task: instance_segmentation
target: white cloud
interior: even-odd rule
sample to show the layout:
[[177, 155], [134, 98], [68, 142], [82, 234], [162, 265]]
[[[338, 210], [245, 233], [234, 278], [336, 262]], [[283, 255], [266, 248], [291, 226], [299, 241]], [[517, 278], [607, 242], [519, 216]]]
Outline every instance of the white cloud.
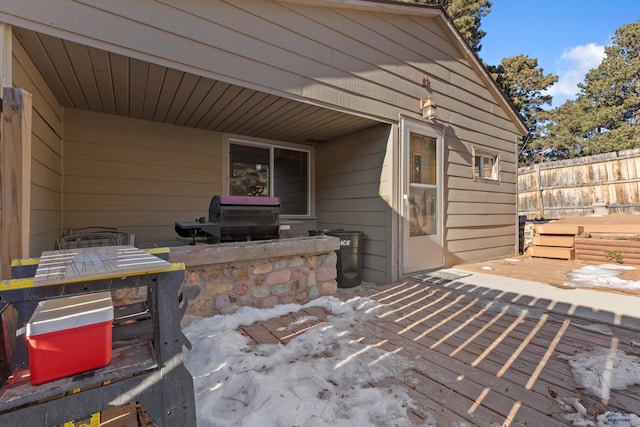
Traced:
[[558, 82], [546, 92], [554, 97], [554, 105], [559, 105], [567, 99], [575, 97], [579, 90], [578, 83], [582, 83], [587, 72], [591, 69], [595, 68], [600, 64], [604, 57], [604, 46], [593, 43], [574, 47], [563, 52], [558, 61], [558, 65], [556, 74], [559, 76]]

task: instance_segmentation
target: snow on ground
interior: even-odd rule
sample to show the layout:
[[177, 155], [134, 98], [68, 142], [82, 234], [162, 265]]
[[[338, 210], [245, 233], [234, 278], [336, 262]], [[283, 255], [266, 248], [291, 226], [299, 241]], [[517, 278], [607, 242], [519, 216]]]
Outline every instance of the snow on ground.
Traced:
[[[406, 412], [412, 401], [403, 389], [391, 387], [371, 387], [367, 385], [389, 377], [402, 377], [411, 364], [401, 356], [384, 351], [376, 346], [360, 344], [351, 332], [355, 325], [374, 315], [377, 303], [363, 298], [356, 298], [345, 303], [334, 297], [325, 297], [313, 301], [310, 305], [323, 306], [332, 313], [326, 322], [308, 330], [286, 344], [249, 346], [247, 338], [234, 330], [238, 327], [300, 310], [301, 306], [290, 304], [268, 309], [242, 308], [233, 315], [215, 316], [194, 322], [183, 330], [193, 345], [193, 352], [185, 355], [185, 365], [194, 377], [198, 426], [205, 426], [394, 426], [413, 426]], [[426, 422], [425, 426], [433, 426], [434, 422]]]
[[636, 384], [640, 385], [640, 358], [636, 356], [630, 356], [619, 350], [604, 348], [598, 348], [591, 351], [568, 357], [568, 361], [572, 371], [577, 386], [584, 389], [589, 394], [602, 399], [609, 399], [611, 390], [624, 390], [628, 387]]
[[621, 290], [640, 290], [640, 281], [635, 281], [623, 279], [618, 276], [625, 270], [634, 270], [637, 268], [630, 266], [626, 266], [615, 264], [604, 264], [600, 265], [587, 265], [569, 272], [570, 279], [562, 284], [567, 287], [580, 288], [580, 287], [589, 288], [599, 288]]

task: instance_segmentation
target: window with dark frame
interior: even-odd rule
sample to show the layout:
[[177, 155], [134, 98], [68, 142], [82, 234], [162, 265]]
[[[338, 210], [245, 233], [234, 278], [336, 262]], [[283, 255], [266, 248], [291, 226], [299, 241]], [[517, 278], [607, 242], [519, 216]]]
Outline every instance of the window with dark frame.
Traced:
[[473, 157], [473, 178], [476, 179], [498, 181], [499, 179], [499, 158], [497, 154], [488, 153], [474, 150]]
[[236, 195], [274, 196], [280, 198], [280, 215], [304, 216], [309, 215], [310, 197], [309, 172], [310, 152], [271, 145], [256, 145], [231, 142], [229, 146], [229, 195]]

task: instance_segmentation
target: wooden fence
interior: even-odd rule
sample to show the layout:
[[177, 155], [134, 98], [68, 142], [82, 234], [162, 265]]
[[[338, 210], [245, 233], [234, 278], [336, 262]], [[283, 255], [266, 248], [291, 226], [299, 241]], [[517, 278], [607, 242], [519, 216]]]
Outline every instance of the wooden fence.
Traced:
[[640, 214], [640, 148], [574, 159], [538, 164], [518, 169], [518, 213], [529, 220], [538, 219], [555, 219], [587, 215], [594, 211], [594, 203], [605, 203], [611, 213]]

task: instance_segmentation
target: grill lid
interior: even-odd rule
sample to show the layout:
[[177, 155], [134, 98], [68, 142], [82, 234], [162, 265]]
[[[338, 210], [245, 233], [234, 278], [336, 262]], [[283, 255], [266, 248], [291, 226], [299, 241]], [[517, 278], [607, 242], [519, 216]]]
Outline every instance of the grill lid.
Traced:
[[179, 221], [175, 223], [175, 229], [178, 235], [185, 238], [192, 238], [195, 244], [196, 238], [206, 238], [208, 243], [274, 239], [279, 238], [279, 222], [280, 200], [276, 197], [214, 195], [209, 206], [209, 215], [208, 222], [204, 216], [194, 221]]

